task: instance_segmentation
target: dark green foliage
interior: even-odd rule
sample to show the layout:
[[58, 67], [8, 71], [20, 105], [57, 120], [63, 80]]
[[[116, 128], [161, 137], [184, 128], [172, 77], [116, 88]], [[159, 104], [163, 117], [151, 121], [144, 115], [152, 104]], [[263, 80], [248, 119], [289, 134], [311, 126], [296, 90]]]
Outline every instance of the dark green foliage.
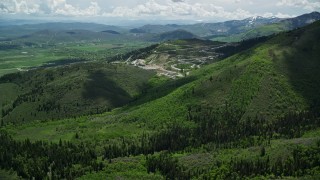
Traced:
[[157, 35], [151, 40], [154, 41], [165, 41], [169, 40], [186, 39], [192, 39], [197, 38], [197, 36], [187, 31], [183, 30], [174, 30], [176, 31], [167, 32]]
[[241, 177], [241, 178], [254, 176], [259, 175], [267, 176], [268, 175], [273, 174], [277, 177], [286, 176], [292, 176], [296, 177], [308, 175], [315, 175], [320, 167], [320, 148], [318, 147], [302, 148], [304, 147], [296, 146], [292, 151], [288, 157], [281, 159], [277, 159], [274, 163], [270, 162], [269, 155], [268, 157], [253, 159], [255, 160], [237, 159], [230, 161], [230, 172], [236, 172], [237, 176]]
[[158, 171], [159, 171], [168, 179], [186, 179], [186, 180], [191, 178], [189, 174], [185, 171], [186, 168], [178, 164], [178, 159], [171, 156], [171, 154], [167, 153], [160, 153], [160, 155], [146, 156], [146, 164], [148, 173], [154, 173]]
[[22, 142], [13, 140], [6, 132], [0, 131], [0, 167], [3, 169], [9, 169], [13, 168], [17, 173], [17, 174], [23, 178], [30, 179], [34, 178], [39, 179], [51, 178], [54, 179], [73, 179], [91, 171], [100, 171], [103, 167], [97, 161], [97, 156], [93, 149], [85, 146], [84, 144], [76, 145], [69, 142], [64, 142], [60, 141], [59, 144], [55, 144], [41, 141], [31, 142], [27, 139]]
[[137, 139], [124, 139], [123, 137], [119, 143], [111, 143], [107, 146], [105, 146], [104, 151], [104, 158], [108, 159], [112, 159], [118, 157], [122, 157], [130, 155], [148, 154], [152, 154], [156, 152], [164, 150], [173, 151], [181, 150], [190, 145], [191, 129], [185, 127], [181, 127], [177, 124], [176, 124], [166, 129], [152, 135], [143, 134]]
[[87, 61], [89, 61], [83, 58], [66, 58], [68, 59], [63, 59], [52, 61], [50, 61], [45, 64], [40, 66], [41, 67], [43, 68], [52, 67], [67, 65], [69, 65], [75, 63], [79, 63]]
[[262, 146], [260, 151], [260, 155], [261, 157], [265, 156], [266, 152], [266, 150], [264, 146]]
[[199, 124], [195, 137], [201, 137], [203, 143], [210, 142], [220, 143], [233, 142], [244, 143], [237, 140], [245, 138], [251, 146], [254, 145], [250, 136], [257, 136], [263, 139], [268, 139], [272, 138], [274, 133], [278, 133], [281, 137], [292, 138], [299, 137], [307, 131], [320, 127], [320, 115], [318, 111], [308, 111], [289, 113], [283, 117], [278, 118], [275, 122], [269, 122], [263, 117], [256, 116], [255, 118], [249, 118], [245, 120], [241, 118], [243, 112], [229, 109], [227, 108], [222, 114], [213, 111], [212, 109], [203, 107], [199, 107], [195, 108], [190, 108], [188, 118]]
[[0, 83], [4, 83], [13, 82], [13, 80], [17, 79], [22, 77], [21, 73], [10, 73], [12, 74], [7, 74], [1, 77], [0, 78]]
[[[158, 99], [167, 95], [171, 93], [178, 88], [182, 86], [195, 80], [195, 78], [190, 76], [191, 77], [187, 77], [175, 80], [171, 80], [167, 78], [164, 78], [165, 80], [165, 82], [160, 82], [160, 84], [152, 85], [152, 84], [144, 89], [143, 88], [143, 92], [130, 103], [130, 106], [134, 106], [138, 105]], [[163, 78], [164, 77], [154, 77], [154, 79], [161, 78]]]
[[224, 54], [223, 57], [227, 57], [245, 50], [249, 49], [261, 43], [266, 42], [266, 41], [271, 39], [274, 36], [264, 36], [260, 37], [250, 39], [244, 40], [243, 40], [238, 43], [232, 43], [228, 45], [217, 49], [217, 52], [220, 53]]
[[[233, 111], [226, 109], [223, 113], [215, 112], [211, 110], [207, 111], [202, 107], [195, 108], [189, 108], [189, 118], [196, 123], [196, 126], [189, 127], [185, 127], [178, 123], [173, 124], [166, 129], [151, 135], [144, 134], [136, 140], [122, 139], [121, 143], [114, 143], [105, 147], [104, 157], [109, 159], [131, 155], [148, 154], [152, 154], [159, 151], [167, 150], [171, 152], [184, 150], [188, 147], [199, 147], [204, 144], [212, 143], [218, 148], [238, 148], [254, 146], [254, 145], [269, 144], [271, 139], [282, 137], [289, 137], [287, 138], [300, 137], [306, 131], [320, 127], [319, 119], [320, 115], [316, 112], [291, 113], [282, 118], [280, 118], [273, 123], [270, 123], [261, 117], [256, 116], [254, 119], [249, 118], [245, 121], [241, 120], [241, 111]], [[262, 146], [260, 156], [264, 157], [266, 153], [264, 147]], [[296, 124], [298, 120], [300, 124]], [[273, 134], [277, 134], [276, 138]]]
[[0, 51], [2, 51], [14, 49], [20, 49], [22, 48], [18, 45], [12, 44], [4, 44], [0, 43]]
[[320, 126], [320, 115], [318, 110], [315, 110], [311, 111], [305, 111], [298, 113], [290, 113], [287, 115], [283, 117], [279, 118], [279, 120], [275, 122], [274, 121], [273, 127], [274, 131], [282, 135], [287, 138], [294, 138], [299, 137], [305, 133], [306, 131], [315, 129]]
[[111, 61], [122, 60], [127, 60], [129, 58], [133, 60], [136, 59], [143, 59], [145, 58], [152, 53], [152, 52], [158, 45], [159, 44], [156, 44], [143, 48], [129, 52], [125, 54], [120, 54], [115, 56], [115, 57], [107, 59], [108, 61], [113, 62]]
[[114, 34], [121, 34], [119, 32], [111, 30], [106, 30], [102, 31], [102, 32]]
[[110, 104], [115, 107], [118, 107], [125, 104], [129, 102], [132, 98], [128, 92], [127, 92], [115, 82], [107, 76], [109, 75], [105, 73], [101, 70], [102, 71], [97, 71], [90, 74], [88, 78], [91, 80], [84, 84], [84, 90], [83, 94], [82, 94], [85, 99], [91, 99], [96, 100], [100, 98], [102, 98], [110, 101]]
[[258, 176], [262, 176], [267, 177], [271, 175], [275, 177], [299, 177], [308, 175], [313, 176], [318, 175], [320, 166], [320, 150], [319, 146], [315, 147], [315, 146], [307, 148], [300, 146], [295, 146], [292, 151], [283, 158], [271, 161], [269, 156], [259, 157], [252, 159], [245, 158], [237, 159], [232, 159], [229, 161], [224, 162], [218, 161], [214, 163], [207, 169], [199, 169], [187, 170], [187, 168], [180, 164], [177, 158], [175, 158], [170, 154], [166, 152], [163, 152], [158, 155], [150, 155], [146, 156], [147, 164], [146, 164], [148, 172], [153, 172], [160, 171], [163, 175], [169, 179], [189, 179], [197, 177], [203, 179], [237, 179], [252, 178]]

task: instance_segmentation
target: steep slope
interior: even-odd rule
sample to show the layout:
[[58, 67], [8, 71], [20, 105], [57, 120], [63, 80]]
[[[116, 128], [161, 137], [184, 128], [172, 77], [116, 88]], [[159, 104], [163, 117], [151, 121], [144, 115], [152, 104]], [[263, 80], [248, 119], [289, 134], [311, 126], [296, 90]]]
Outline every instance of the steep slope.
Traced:
[[[122, 110], [115, 118], [127, 123], [135, 123], [142, 127], [152, 129], [156, 132], [150, 135], [142, 134], [136, 143], [128, 140], [126, 146], [115, 143], [105, 150], [105, 157], [114, 158], [111, 147], [121, 152], [122, 147], [135, 148], [134, 152], [125, 150], [121, 153], [142, 154], [151, 154], [155, 152], [165, 150], [160, 153], [146, 156], [147, 173], [159, 172], [167, 178], [224, 179], [267, 178], [295, 177], [318, 178], [320, 164], [319, 131], [320, 125], [319, 121], [320, 95], [318, 91], [320, 87], [320, 74], [318, 70], [320, 66], [320, 23], [319, 21], [307, 27], [287, 33], [282, 33], [268, 41], [248, 50], [194, 72], [191, 81], [164, 95], [155, 100], [129, 107]], [[161, 91], [156, 88], [146, 93], [152, 96], [157, 96]], [[99, 175], [108, 175], [105, 170]]]
[[[319, 21], [308, 27], [288, 33], [283, 33], [261, 45], [199, 70], [194, 72], [193, 76], [197, 76], [197, 80], [182, 87], [167, 96], [152, 102], [146, 104], [144, 108], [139, 108], [131, 113], [128, 118], [136, 117], [152, 124], [157, 123], [161, 124], [164, 121], [170, 121], [174, 116], [174, 119], [185, 119], [188, 112], [189, 103], [193, 106], [204, 106], [209, 108], [218, 109], [227, 106], [232, 109], [241, 111], [243, 117], [254, 116], [258, 114], [270, 119], [274, 119], [291, 111], [297, 111], [310, 108], [319, 102], [319, 97], [317, 90], [320, 84], [319, 79], [320, 75], [318, 70], [320, 63], [318, 59], [319, 55]], [[162, 109], [162, 111], [155, 111], [155, 109]]]

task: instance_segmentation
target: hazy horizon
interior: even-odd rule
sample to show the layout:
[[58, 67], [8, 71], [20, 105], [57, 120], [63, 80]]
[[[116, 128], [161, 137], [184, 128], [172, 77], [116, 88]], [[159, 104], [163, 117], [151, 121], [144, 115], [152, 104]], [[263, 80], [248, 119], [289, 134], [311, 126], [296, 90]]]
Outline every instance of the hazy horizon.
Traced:
[[138, 0], [126, 2], [122, 0], [118, 1], [112, 0], [108, 1], [98, 0], [27, 0], [0, 0], [0, 15], [1, 19], [8, 20], [16, 19], [38, 21], [64, 21], [91, 22], [104, 24], [117, 25], [150, 24], [166, 24], [170, 23], [187, 24], [199, 22], [218, 22], [230, 20], [239, 20], [255, 16], [270, 17], [288, 18], [311, 12], [320, 10], [320, 3], [315, 0], [283, 0], [279, 1], [275, 0], [271, 0], [267, 2], [260, 0], [252, 0], [248, 1], [240, 0], [218, 0], [213, 2], [208, 0], [201, 0], [197, 1], [189, 0], [167, 0], [163, 1], [157, 0]]

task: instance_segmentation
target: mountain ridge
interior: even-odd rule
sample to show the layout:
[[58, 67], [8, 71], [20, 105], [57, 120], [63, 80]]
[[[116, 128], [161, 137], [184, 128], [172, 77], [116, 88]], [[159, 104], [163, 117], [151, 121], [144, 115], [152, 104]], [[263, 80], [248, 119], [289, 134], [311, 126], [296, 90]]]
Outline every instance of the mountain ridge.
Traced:
[[[212, 23], [200, 23], [189, 25], [178, 25], [174, 24], [162, 25], [151, 25], [151, 24], [143, 26], [139, 28], [135, 28], [136, 31], [140, 31], [146, 33], [162, 33], [168, 31], [172, 31], [178, 29], [182, 29], [190, 32], [198, 36], [203, 37], [212, 36], [216, 36], [220, 35], [221, 36], [232, 35], [246, 32], [246, 31], [261, 27], [279, 23], [283, 23], [285, 24], [289, 22], [290, 26], [283, 29], [282, 31], [290, 30], [312, 23], [312, 20], [320, 20], [320, 13], [315, 11], [308, 14], [304, 14], [296, 17], [290, 18], [279, 18], [273, 17], [267, 18], [259, 16], [247, 18], [242, 20], [234, 20], [222, 22]], [[270, 32], [267, 36], [275, 32]]]

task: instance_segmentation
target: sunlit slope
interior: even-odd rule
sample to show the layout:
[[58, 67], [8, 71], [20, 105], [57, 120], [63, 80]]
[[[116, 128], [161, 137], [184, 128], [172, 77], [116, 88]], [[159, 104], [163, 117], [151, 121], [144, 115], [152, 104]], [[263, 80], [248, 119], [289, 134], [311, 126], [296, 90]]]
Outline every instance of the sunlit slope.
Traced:
[[[124, 115], [120, 114], [121, 117], [128, 121], [142, 121], [154, 125], [175, 120], [183, 120], [187, 119], [188, 109], [198, 106], [205, 108], [211, 108], [215, 110], [221, 110], [227, 107], [235, 111], [239, 111], [245, 117], [259, 115], [271, 120], [292, 111], [300, 111], [306, 109], [313, 108], [318, 106], [320, 97], [318, 92], [320, 84], [319, 79], [320, 75], [319, 71], [320, 43], [319, 39], [320, 33], [320, 23], [317, 22], [307, 27], [287, 33], [282, 33], [266, 42], [248, 50], [194, 72], [189, 78], [194, 80], [176, 89], [167, 95], [153, 101], [143, 104], [137, 107], [135, 106], [124, 110], [131, 113]], [[157, 89], [149, 91], [149, 97], [153, 94], [157, 95]]]

